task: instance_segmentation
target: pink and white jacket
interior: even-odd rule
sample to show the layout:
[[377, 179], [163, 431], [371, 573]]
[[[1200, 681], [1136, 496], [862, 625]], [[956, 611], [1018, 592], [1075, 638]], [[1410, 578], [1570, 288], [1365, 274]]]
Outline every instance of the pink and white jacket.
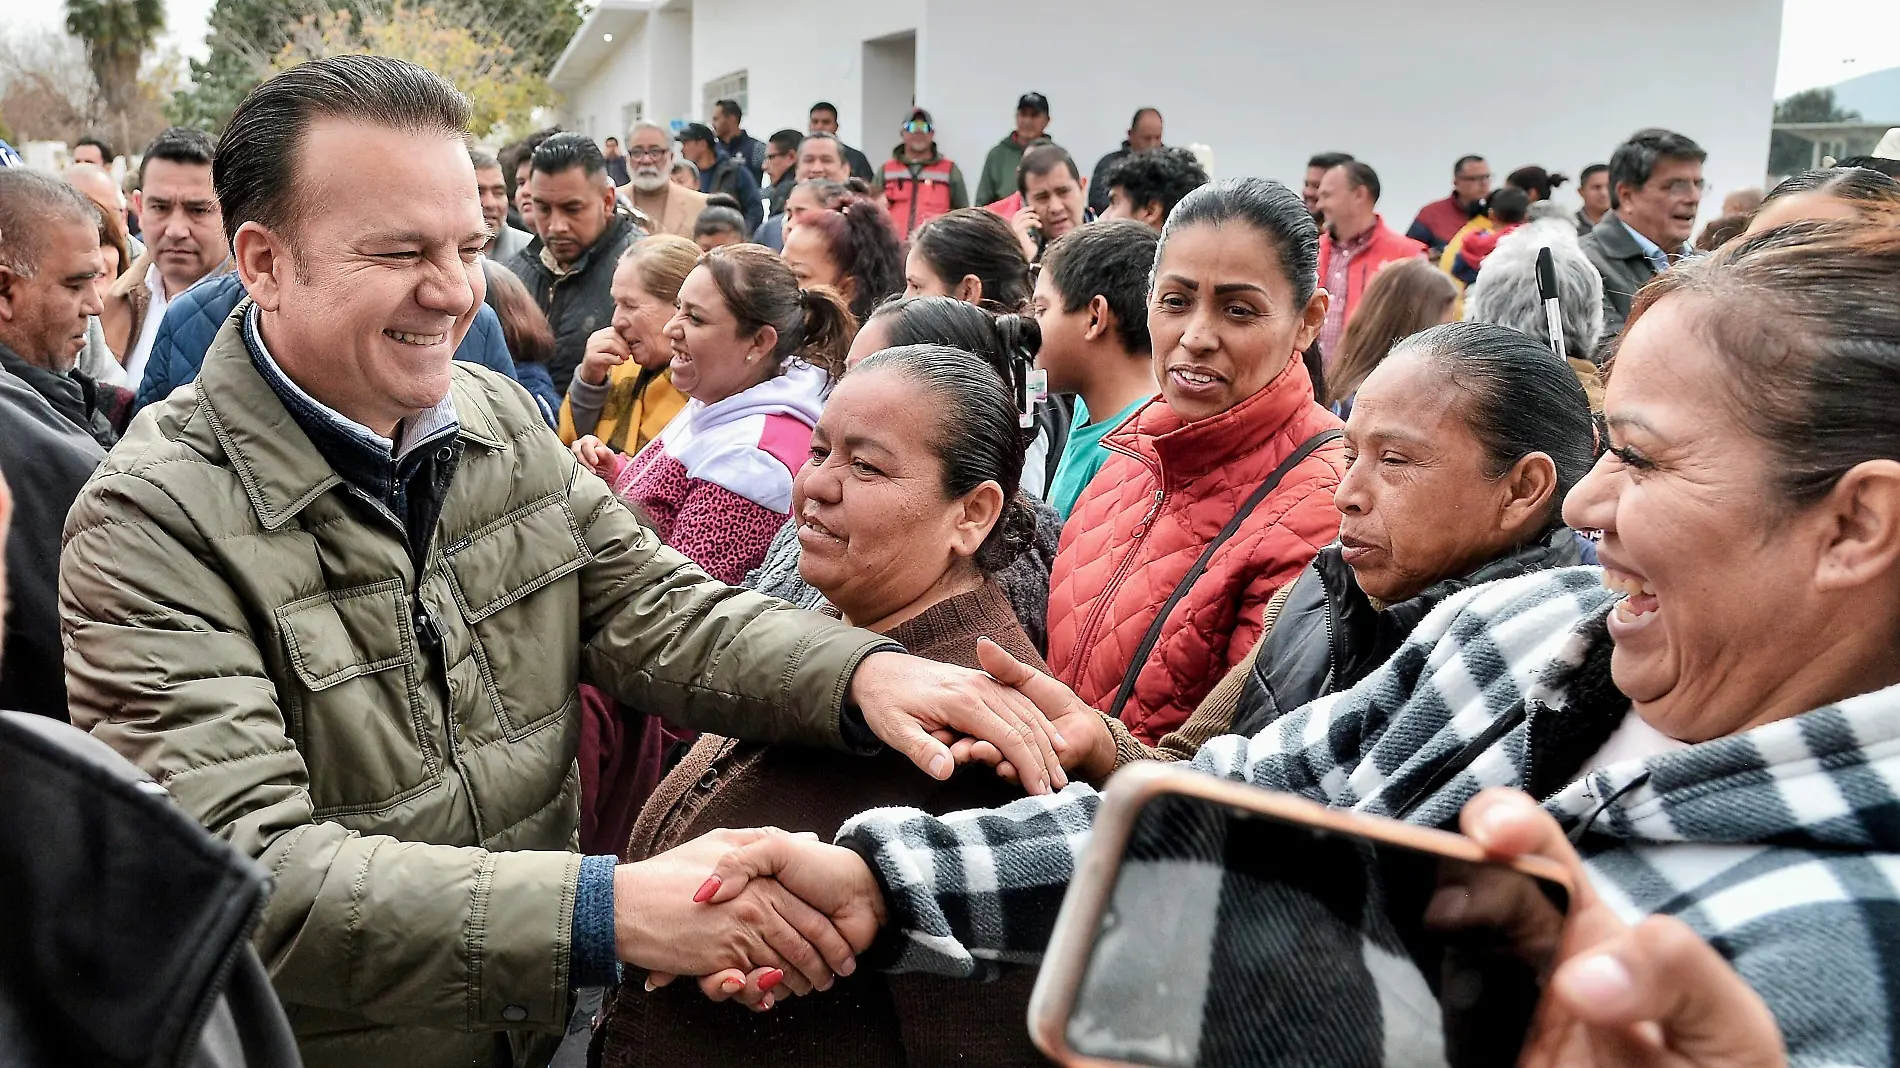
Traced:
[[736, 584], [761, 563], [772, 538], [790, 513], [793, 475], [809, 458], [811, 433], [823, 404], [830, 377], [822, 370], [794, 360], [784, 374], [710, 405], [692, 399], [649, 445], [631, 459], [622, 458], [608, 481], [618, 496], [646, 511], [661, 538], [720, 581]]

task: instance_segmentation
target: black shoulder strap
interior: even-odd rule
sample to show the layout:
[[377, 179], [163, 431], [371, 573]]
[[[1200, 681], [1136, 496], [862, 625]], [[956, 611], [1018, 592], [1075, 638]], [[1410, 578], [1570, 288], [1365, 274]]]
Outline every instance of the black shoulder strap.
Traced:
[[1343, 430], [1333, 429], [1309, 437], [1275, 469], [1243, 503], [1234, 515], [1209, 543], [1193, 566], [1184, 575], [1149, 627], [1133, 657], [1108, 715], [1118, 719], [1132, 695], [1138, 678], [1159, 639], [1166, 620], [1208, 567], [1214, 555], [1237, 531], [1253, 510], [1276, 489], [1286, 475], [1318, 448], [1343, 437]]

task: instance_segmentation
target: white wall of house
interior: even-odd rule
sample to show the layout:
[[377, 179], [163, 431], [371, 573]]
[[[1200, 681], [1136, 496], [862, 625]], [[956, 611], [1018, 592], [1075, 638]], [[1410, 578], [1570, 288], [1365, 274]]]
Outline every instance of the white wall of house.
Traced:
[[[1297, 182], [1308, 155], [1320, 150], [1350, 150], [1380, 172], [1388, 221], [1402, 229], [1420, 205], [1448, 193], [1451, 162], [1466, 152], [1486, 155], [1497, 177], [1532, 162], [1573, 176], [1641, 126], [1662, 125], [1694, 137], [1710, 152], [1711, 213], [1725, 190], [1760, 184], [1765, 169], [1782, 0], [1599, 0], [1594, 5], [1520, 8], [1512, 21], [1474, 0], [1353, 0], [1349, 34], [1318, 33], [1312, 6], [1287, 0], [1176, 0], [1158, 9], [1151, 0], [1028, 3], [1003, 0], [660, 0], [641, 39], [615, 43], [616, 54], [587, 73], [566, 72], [569, 122], [606, 121], [632, 99], [645, 99], [649, 119], [699, 118], [701, 86], [730, 72], [748, 73], [748, 130], [761, 139], [780, 127], [804, 128], [809, 103], [825, 98], [840, 106], [843, 137], [877, 162], [889, 151], [908, 100], [896, 86], [909, 59], [917, 102], [933, 111], [942, 147], [974, 182], [986, 151], [1012, 127], [1014, 101], [1024, 90], [1042, 91], [1052, 102], [1051, 134], [1074, 153], [1085, 172], [1120, 141], [1137, 106], [1162, 109], [1169, 143], [1211, 145], [1217, 176], [1259, 174]], [[652, 31], [663, 19], [672, 28], [662, 42]]]
[[[1466, 153], [1485, 154], [1499, 183], [1512, 168], [1535, 163], [1573, 176], [1589, 162], [1606, 162], [1612, 148], [1640, 126], [1666, 126], [1693, 137], [1710, 152], [1707, 176], [1718, 191], [1760, 184], [1765, 170], [1781, 17], [1781, 0], [1600, 0], [1590, 5], [1519, 5], [1506, 20], [1497, 5], [1457, 0], [1352, 0], [1333, 9], [1351, 23], [1321, 32], [1313, 7], [1302, 3], [1175, 0], [1158, 9], [1146, 0], [1097, 0], [1086, 8], [1012, 0], [932, 0], [920, 38], [921, 97], [945, 132], [939, 143], [973, 175], [988, 147], [1010, 130], [1016, 97], [1031, 88], [1051, 98], [1051, 133], [1087, 169], [1120, 141], [1137, 106], [1161, 108], [1169, 144], [1210, 144], [1218, 176], [1261, 175], [1297, 183], [1309, 155], [1323, 149], [1353, 152], [1380, 172], [1388, 221], [1401, 231], [1421, 204], [1449, 194], [1452, 161]], [[1067, 38], [1061, 61], [1034, 57], [1022, 43]]]
[[[596, 73], [580, 91], [569, 95], [563, 114], [563, 125], [585, 133], [599, 141], [613, 135], [625, 141], [626, 133], [621, 117], [628, 105], [645, 101], [647, 96], [647, 31], [651, 16], [638, 18], [634, 29], [616, 34], [615, 47]], [[646, 113], [652, 114], [650, 102]]]

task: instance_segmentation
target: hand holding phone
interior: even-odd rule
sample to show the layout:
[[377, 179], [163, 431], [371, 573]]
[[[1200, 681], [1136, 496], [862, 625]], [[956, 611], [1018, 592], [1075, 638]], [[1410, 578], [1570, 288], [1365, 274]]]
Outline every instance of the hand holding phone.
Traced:
[[1570, 896], [1569, 873], [1560, 865], [1537, 857], [1495, 858], [1467, 837], [1328, 808], [1173, 765], [1137, 764], [1118, 773], [1108, 786], [1087, 857], [1064, 903], [1031, 1005], [1032, 1034], [1041, 1050], [1066, 1065], [1139, 1064], [1179, 1068], [1261, 1064], [1377, 1068], [1388, 1065], [1515, 1065], [1560, 941]]
[[1542, 855], [1571, 871], [1572, 907], [1547, 997], [1538, 1014], [1521, 1063], [1526, 1068], [1787, 1068], [1785, 1045], [1770, 1009], [1718, 952], [1677, 919], [1654, 916], [1631, 928], [1594, 894], [1579, 858], [1554, 819], [1523, 792], [1494, 788], [1476, 796], [1461, 813], [1461, 829], [1495, 858]]

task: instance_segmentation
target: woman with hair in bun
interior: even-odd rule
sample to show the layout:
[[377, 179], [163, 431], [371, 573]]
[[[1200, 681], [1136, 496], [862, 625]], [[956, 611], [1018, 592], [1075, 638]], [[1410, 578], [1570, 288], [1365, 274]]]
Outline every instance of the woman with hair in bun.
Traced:
[[[846, 363], [851, 368], [875, 353], [890, 348], [918, 345], [948, 346], [978, 356], [991, 366], [1000, 378], [1015, 383], [1021, 363], [1019, 351], [1036, 349], [1037, 326], [1032, 319], [1014, 315], [994, 317], [973, 305], [948, 297], [907, 297], [879, 306], [863, 324], [852, 344]], [[1038, 650], [1045, 648], [1049, 578], [1063, 521], [1053, 508], [1024, 487], [1022, 496], [1037, 518], [1036, 536], [1030, 549], [996, 575], [1020, 621]], [[801, 577], [798, 523], [795, 516], [780, 528], [759, 568], [747, 576], [745, 586], [812, 610], [826, 604], [822, 593]]]
[[[1036, 520], [1017, 490], [1024, 449], [1014, 394], [984, 358], [939, 344], [889, 348], [864, 360], [839, 383], [823, 411], [793, 491], [803, 574], [844, 621], [887, 636], [918, 656], [975, 668], [979, 638], [989, 638], [1026, 663], [1041, 663], [997, 579], [1033, 536]], [[865, 967], [819, 996], [789, 999], [767, 1016], [708, 1000], [688, 981], [648, 992], [629, 982], [610, 1000], [600, 1025], [602, 1065], [742, 1063], [766, 1053], [778, 1064], [1028, 1065], [1041, 1063], [1022, 1027], [1000, 1025], [1025, 1018], [1035, 969], [1007, 969], [995, 983], [973, 984], [940, 977], [883, 975]], [[866, 808], [899, 804], [937, 813], [1012, 801], [1021, 791], [982, 769], [939, 782], [925, 776], [894, 750], [867, 757], [703, 735], [648, 800], [627, 846], [628, 860], [653, 855], [718, 828], [767, 825], [831, 837], [846, 818]]]
[[660, 538], [719, 580], [734, 584], [761, 562], [773, 535], [790, 512], [793, 474], [804, 464], [812, 430], [834, 376], [839, 373], [857, 324], [838, 292], [827, 287], [803, 290], [784, 261], [762, 246], [737, 244], [705, 253], [679, 288], [678, 308], [664, 329], [673, 351], [670, 367], [673, 385], [690, 401], [645, 448], [629, 460], [590, 435], [574, 442], [575, 455], [648, 519]]
[[879, 304], [904, 290], [902, 243], [883, 205], [868, 196], [852, 193], [829, 204], [830, 210], [812, 213], [785, 236], [783, 255], [802, 287], [829, 286], [841, 292], [860, 321]]

